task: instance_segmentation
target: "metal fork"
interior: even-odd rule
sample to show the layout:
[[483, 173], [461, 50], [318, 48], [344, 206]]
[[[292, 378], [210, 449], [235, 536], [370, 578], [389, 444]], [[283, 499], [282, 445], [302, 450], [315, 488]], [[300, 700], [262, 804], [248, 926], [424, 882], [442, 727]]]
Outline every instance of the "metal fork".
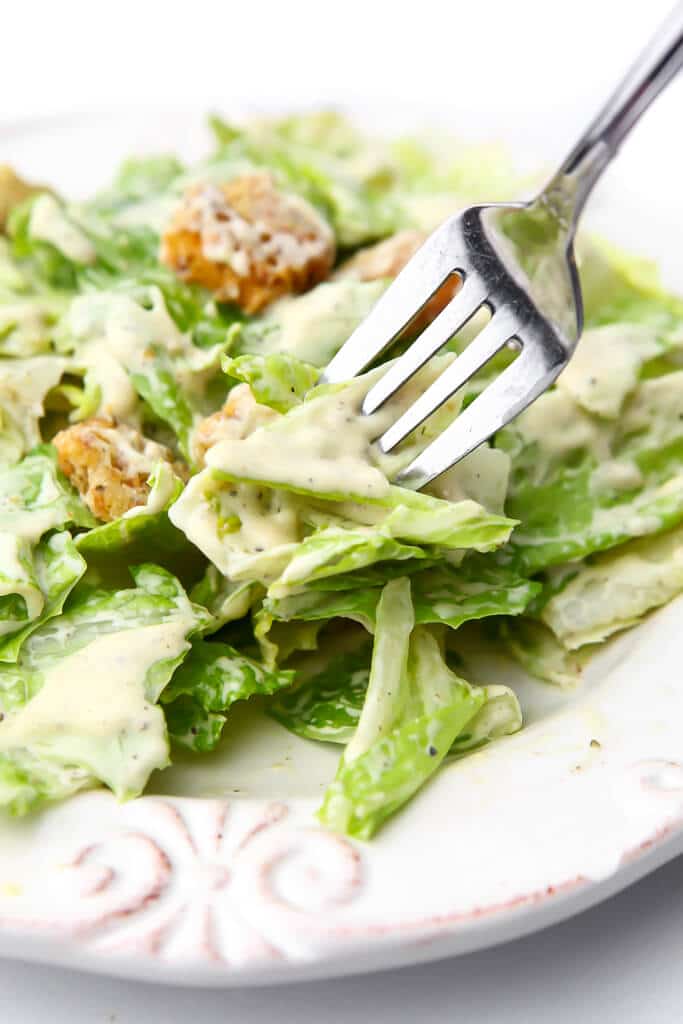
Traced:
[[453, 299], [368, 392], [361, 407], [363, 415], [375, 412], [484, 306], [491, 312], [490, 320], [446, 370], [376, 442], [384, 453], [391, 451], [506, 346], [519, 347], [519, 355], [424, 451], [397, 475], [396, 483], [417, 490], [451, 467], [515, 417], [551, 385], [572, 356], [583, 328], [583, 304], [573, 245], [578, 220], [591, 190], [635, 123], [683, 65], [683, 3], [679, 3], [543, 191], [529, 203], [475, 205], [448, 219], [425, 242], [329, 364], [321, 381], [330, 383], [345, 381], [363, 371], [399, 337], [448, 278], [455, 273], [463, 283]]

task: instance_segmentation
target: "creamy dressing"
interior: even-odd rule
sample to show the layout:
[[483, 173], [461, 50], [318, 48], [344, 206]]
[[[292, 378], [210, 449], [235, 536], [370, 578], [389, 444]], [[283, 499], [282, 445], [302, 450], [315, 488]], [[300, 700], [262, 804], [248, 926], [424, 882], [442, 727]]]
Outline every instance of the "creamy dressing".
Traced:
[[[379, 411], [368, 416], [360, 415], [361, 404], [370, 387], [386, 371], [384, 367], [311, 398], [282, 417], [254, 431], [246, 439], [221, 441], [207, 451], [206, 460], [208, 466], [237, 479], [257, 479], [273, 486], [282, 485], [301, 492], [362, 501], [382, 501], [389, 493], [389, 477], [413, 457], [415, 448], [424, 447], [435, 428], [429, 425], [417, 432], [412, 446], [398, 455], [382, 456], [373, 443], [442, 371], [450, 359], [435, 359], [409, 382]], [[459, 397], [444, 404], [438, 415], [439, 423], [452, 418], [459, 407]]]
[[29, 225], [29, 233], [31, 237], [51, 244], [70, 260], [83, 264], [93, 263], [96, 259], [96, 250], [87, 235], [69, 218], [61, 205], [51, 194], [43, 193], [35, 201], [31, 210]]
[[189, 611], [168, 622], [102, 635], [45, 670], [42, 688], [23, 708], [8, 714], [0, 724], [0, 752], [29, 747], [33, 753], [53, 759], [85, 764], [95, 777], [105, 782], [122, 796], [143, 789], [151, 770], [164, 766], [169, 761], [163, 712], [149, 700], [145, 692], [144, 677], [157, 661], [177, 657], [190, 646], [185, 638], [194, 621]]
[[122, 519], [128, 519], [138, 517], [142, 515], [151, 515], [158, 514], [165, 510], [174, 498], [180, 485], [178, 479], [167, 462], [159, 462], [155, 467], [149, 481], [152, 486], [145, 505], [132, 507], [123, 514]]
[[[637, 448], [644, 448], [642, 435], [646, 435], [648, 449], [654, 450], [662, 448], [672, 440], [683, 435], [683, 370], [644, 381], [625, 407], [618, 423], [619, 434], [625, 439], [625, 451], [632, 445]], [[633, 442], [628, 440], [633, 435]]]
[[51, 473], [45, 472], [41, 475], [39, 491], [30, 507], [25, 507], [19, 494], [8, 491], [0, 494], [0, 526], [20, 540], [36, 543], [49, 529], [62, 525], [64, 518], [64, 509], [61, 501], [62, 493]]
[[[237, 579], [241, 571], [257, 567], [251, 556], [264, 556], [263, 563], [276, 566], [272, 575], [277, 575], [281, 566], [291, 557], [292, 546], [302, 540], [295, 499], [291, 496], [279, 493], [275, 495], [267, 489], [255, 484], [229, 484], [205, 470], [191, 479], [179, 499], [169, 508], [169, 519], [227, 576]], [[280, 550], [283, 555], [283, 562], [277, 557]]]
[[261, 321], [268, 331], [251, 346], [246, 342], [243, 350], [263, 354], [284, 352], [319, 367], [324, 367], [370, 311], [387, 286], [385, 281], [363, 282], [340, 280], [322, 283], [301, 296], [284, 298], [273, 304], [268, 313]]
[[642, 474], [634, 461], [610, 459], [599, 464], [591, 475], [591, 490], [596, 493], [608, 491], [628, 491], [640, 488], [644, 482]]
[[5, 362], [0, 375], [0, 462], [10, 464], [19, 460], [23, 454], [41, 442], [39, 420], [44, 413], [43, 403], [47, 393], [58, 384], [68, 365], [67, 360], [54, 356], [45, 355], [22, 359], [13, 359]]
[[628, 395], [636, 388], [640, 370], [644, 362], [658, 354], [661, 350], [655, 331], [650, 327], [626, 324], [612, 324], [585, 331], [571, 360], [558, 379], [556, 387], [566, 392], [585, 410], [594, 414], [612, 419], [618, 416]]
[[563, 461], [572, 452], [582, 449], [591, 451], [599, 460], [610, 458], [610, 431], [582, 410], [565, 391], [555, 390], [544, 394], [523, 412], [514, 422], [513, 429], [529, 444], [534, 443], [538, 445], [537, 477], [542, 478], [550, 465]]
[[100, 413], [131, 421], [138, 406], [138, 397], [128, 374], [145, 373], [149, 361], [154, 358], [153, 346], [164, 349], [175, 361], [174, 372], [180, 388], [188, 392], [203, 390], [209, 377], [214, 374], [218, 361], [217, 349], [200, 350], [193, 345], [190, 337], [180, 331], [167, 310], [161, 292], [151, 287], [152, 306], [147, 310], [126, 295], [102, 292], [77, 297], [70, 307], [65, 324], [68, 335], [76, 342], [78, 360], [87, 370], [88, 381], [98, 385], [101, 391]]
[[451, 502], [457, 502], [469, 499], [475, 501], [491, 513], [504, 515], [504, 506], [507, 493], [511, 462], [510, 456], [502, 450], [491, 448], [487, 445], [482, 445], [441, 476], [426, 489], [435, 496]]
[[258, 472], [258, 478], [274, 485], [285, 484], [296, 490], [342, 496], [352, 495], [361, 499], [381, 499], [389, 493], [389, 484], [383, 473], [371, 463], [369, 455], [370, 444], [378, 432], [378, 419], [386, 420], [386, 413], [370, 417], [360, 416], [360, 405], [369, 385], [366, 378], [359, 378], [334, 393], [311, 399], [271, 425], [260, 428], [241, 441], [223, 441], [211, 448], [206, 457], [207, 465], [237, 478], [248, 479]]
[[15, 356], [32, 356], [49, 349], [48, 315], [46, 309], [39, 300], [25, 301], [0, 305], [0, 347], [3, 354]]

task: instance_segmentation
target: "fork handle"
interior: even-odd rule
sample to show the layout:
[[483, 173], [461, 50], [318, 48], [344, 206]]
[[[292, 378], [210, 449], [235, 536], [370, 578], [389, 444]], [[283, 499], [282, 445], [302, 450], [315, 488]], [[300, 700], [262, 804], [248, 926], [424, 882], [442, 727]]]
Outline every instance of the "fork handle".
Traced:
[[562, 164], [554, 181], [571, 175], [574, 181], [574, 216], [577, 218], [590, 192], [605, 168], [617, 152], [622, 142], [648, 107], [683, 66], [683, 0], [679, 0], [639, 58], [627, 73], [617, 88]]

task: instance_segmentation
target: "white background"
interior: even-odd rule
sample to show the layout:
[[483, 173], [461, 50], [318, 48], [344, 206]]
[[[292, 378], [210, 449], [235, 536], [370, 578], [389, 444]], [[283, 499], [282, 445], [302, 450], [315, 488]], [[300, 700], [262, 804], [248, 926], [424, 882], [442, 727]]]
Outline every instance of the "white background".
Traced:
[[[496, 0], [395, 2], [347, 0], [343, 3], [264, 0], [119, 0], [115, 3], [4, 0], [2, 11], [0, 62], [0, 124], [30, 116], [118, 107], [228, 107], [237, 100], [257, 106], [389, 101], [407, 112], [439, 104], [454, 116], [470, 107], [482, 112], [480, 131], [507, 119], [524, 119], [531, 139], [541, 139], [547, 156], [560, 156], [670, 5], [666, 0], [573, 0], [569, 3]], [[452, 961], [390, 974], [260, 991], [168, 991], [16, 964], [0, 964], [0, 1018], [8, 1024], [107, 1022], [113, 1024], [238, 1021], [244, 1024], [421, 1022], [553, 1022], [674, 1022], [683, 1016], [683, 879], [679, 860], [606, 904], [548, 932], [496, 949]], [[683, 233], [683, 81], [679, 81], [650, 113], [621, 157], [622, 176], [650, 190], [650, 207], [638, 209], [629, 237], [642, 231], [642, 248], [656, 256], [646, 223], [654, 211]]]

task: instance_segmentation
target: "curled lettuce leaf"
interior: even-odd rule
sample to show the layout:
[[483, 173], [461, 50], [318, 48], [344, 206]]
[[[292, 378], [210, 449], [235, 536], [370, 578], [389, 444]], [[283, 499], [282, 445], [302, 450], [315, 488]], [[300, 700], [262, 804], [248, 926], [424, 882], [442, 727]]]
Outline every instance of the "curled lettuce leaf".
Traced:
[[666, 603], [683, 591], [683, 527], [658, 536], [640, 538], [601, 555], [579, 569], [563, 588], [546, 603], [540, 617], [564, 646], [570, 650], [601, 642], [612, 634], [635, 624], [649, 611]]
[[550, 629], [538, 620], [522, 616], [516, 619], [502, 619], [498, 624], [497, 634], [505, 648], [525, 670], [538, 679], [562, 688], [571, 689], [580, 683], [583, 670], [592, 650], [580, 651], [569, 651], [559, 642]]
[[67, 368], [67, 360], [53, 355], [42, 355], [29, 358], [18, 358], [4, 361], [0, 378], [0, 468], [12, 466], [42, 441], [39, 423], [45, 411], [44, 405], [47, 394], [57, 386]]
[[223, 371], [230, 377], [241, 382], [248, 383], [257, 402], [268, 406], [279, 412], [285, 412], [301, 402], [306, 394], [318, 382], [319, 370], [313, 366], [285, 353], [273, 353], [266, 355], [244, 355], [235, 357], [225, 356], [222, 361]]
[[178, 576], [183, 582], [196, 579], [203, 563], [200, 555], [181, 532], [174, 527], [168, 518], [168, 509], [182, 491], [183, 485], [168, 463], [159, 462], [149, 477], [150, 491], [146, 505], [134, 507], [118, 518], [79, 535], [76, 539], [76, 546], [87, 562], [89, 579], [104, 582], [109, 586], [125, 586], [129, 566], [143, 562], [153, 549], [157, 564]]
[[344, 744], [348, 743], [354, 735], [365, 699], [370, 674], [371, 644], [367, 640], [354, 650], [332, 656], [323, 668], [301, 684], [278, 695], [268, 706], [268, 713], [293, 733], [307, 739]]
[[511, 538], [510, 549], [515, 565], [529, 574], [551, 565], [575, 560], [643, 535], [660, 532], [683, 520], [683, 374], [681, 370], [641, 381], [633, 394], [626, 400], [617, 420], [608, 420], [586, 413], [566, 392], [558, 389], [545, 394], [512, 425], [498, 435], [496, 442], [507, 450], [513, 461], [507, 512], [522, 523]]
[[[26, 574], [22, 579], [13, 579], [3, 573], [0, 579], [0, 587], [3, 593], [0, 597], [3, 619], [0, 631], [0, 662], [16, 662], [22, 645], [29, 636], [44, 623], [62, 612], [65, 601], [86, 570], [86, 565], [69, 533], [53, 533], [39, 542], [33, 552], [24, 551]], [[0, 550], [5, 548], [4, 542], [0, 540]]]
[[191, 651], [162, 695], [162, 701], [171, 738], [180, 745], [195, 751], [206, 752], [213, 749], [218, 741], [228, 712], [233, 703], [247, 699], [255, 695], [271, 695], [281, 688], [290, 686], [294, 675], [291, 671], [269, 670], [223, 642], [198, 640], [194, 643]]
[[[438, 640], [427, 627], [415, 626], [408, 578], [388, 582], [378, 604], [376, 632], [366, 694], [358, 722], [342, 758], [336, 778], [328, 788], [318, 816], [325, 825], [360, 838], [370, 838], [386, 818], [393, 814], [433, 775], [456, 741], [486, 704], [489, 696], [486, 688], [472, 687], [447, 668]], [[508, 715], [490, 714], [497, 733], [517, 730], [522, 721], [514, 698], [510, 693], [507, 704], [514, 709], [514, 720]], [[474, 735], [476, 744], [482, 742], [481, 727], [472, 729], [465, 743]]]
[[43, 800], [58, 798], [101, 781], [121, 799], [140, 794], [153, 770], [168, 764], [168, 742], [164, 714], [155, 702], [190, 647], [189, 638], [201, 627], [206, 613], [190, 603], [177, 579], [155, 566], [141, 566], [132, 570], [135, 586], [120, 591], [90, 590], [75, 593], [67, 611], [43, 624], [24, 643], [16, 665], [0, 665], [0, 802], [14, 813], [23, 813]]
[[[419, 624], [444, 624], [455, 630], [465, 622], [490, 616], [522, 614], [534, 596], [540, 592], [541, 584], [518, 576], [506, 568], [487, 564], [486, 559], [470, 556], [458, 567], [444, 565], [415, 571], [411, 578], [415, 622]], [[344, 588], [335, 587], [336, 577], [320, 580], [315, 587], [309, 586], [300, 593], [280, 598], [268, 596], [264, 603], [264, 610], [276, 619], [287, 621], [293, 619], [316, 620], [338, 617], [349, 618], [374, 631], [377, 608], [382, 589], [380, 582], [385, 582], [389, 575], [383, 564], [376, 566], [375, 585], [369, 586], [367, 580], [353, 585], [355, 573], [343, 578]], [[400, 574], [401, 565], [392, 567], [391, 574]]]

